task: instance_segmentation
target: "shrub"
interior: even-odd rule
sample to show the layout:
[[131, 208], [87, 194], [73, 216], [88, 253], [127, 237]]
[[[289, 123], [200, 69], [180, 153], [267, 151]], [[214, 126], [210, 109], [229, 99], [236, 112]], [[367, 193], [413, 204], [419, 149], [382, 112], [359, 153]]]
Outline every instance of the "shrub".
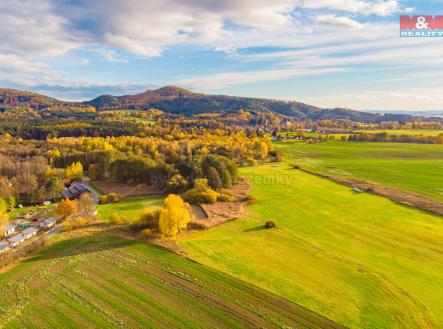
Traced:
[[119, 194], [112, 192], [113, 193], [109, 193], [107, 197], [109, 203], [110, 202], [119, 202], [122, 198]]
[[270, 151], [270, 155], [273, 157], [273, 161], [278, 162], [282, 162], [283, 160], [283, 155], [281, 151], [277, 149], [275, 150], [271, 152]]
[[246, 196], [242, 199], [242, 201], [247, 203], [248, 204], [253, 204], [257, 202], [257, 198], [254, 196], [250, 194]]
[[116, 225], [120, 225], [124, 224], [125, 221], [124, 220], [120, 215], [116, 214], [111, 214], [109, 218], [109, 222]]
[[158, 209], [156, 210], [144, 210], [140, 216], [139, 221], [139, 225], [140, 225], [147, 228], [154, 229], [158, 230], [159, 226], [159, 224], [160, 210]]
[[69, 231], [73, 229], [73, 225], [71, 221], [72, 220], [65, 220], [62, 225], [63, 226], [63, 230], [65, 231]]
[[268, 229], [275, 228], [277, 227], [275, 221], [267, 221], [265, 224], [265, 228]]
[[99, 204], [107, 204], [108, 202], [107, 195], [100, 195], [99, 198]]
[[207, 189], [206, 191], [200, 191], [194, 188], [194, 189], [189, 190], [183, 195], [183, 199], [187, 202], [192, 203], [207, 203], [211, 204], [216, 202], [218, 197], [218, 193], [211, 189]]
[[74, 227], [79, 228], [83, 227], [87, 225], [88, 221], [85, 217], [79, 217], [75, 220]]
[[246, 164], [250, 166], [254, 166], [257, 165], [257, 161], [255, 159], [251, 158], [247, 158], [246, 160]]
[[122, 197], [119, 194], [112, 192], [110, 194], [104, 195], [99, 196], [99, 202], [100, 204], [115, 203], [121, 201]]
[[233, 202], [235, 199], [235, 197], [231, 191], [227, 189], [219, 189], [218, 192], [217, 201], [224, 202]]
[[183, 176], [179, 174], [175, 174], [174, 176], [169, 179], [166, 185], [167, 190], [173, 192], [179, 193], [185, 191], [188, 187], [188, 181]]
[[149, 238], [152, 234], [153, 233], [151, 229], [147, 228], [140, 231], [139, 236], [140, 238], [144, 239]]

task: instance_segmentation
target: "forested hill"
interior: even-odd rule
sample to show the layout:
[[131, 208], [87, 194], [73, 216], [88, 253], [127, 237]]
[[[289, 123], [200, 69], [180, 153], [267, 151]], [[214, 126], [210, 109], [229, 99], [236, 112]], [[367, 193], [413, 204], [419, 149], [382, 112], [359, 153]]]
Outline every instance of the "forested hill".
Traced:
[[[92, 100], [80, 103], [65, 102], [38, 94], [10, 89], [0, 89], [0, 107], [11, 106], [25, 106], [39, 109], [53, 105], [62, 106], [95, 106], [98, 110], [113, 109], [142, 109], [156, 108], [169, 113], [189, 115], [217, 112], [235, 112], [241, 109], [252, 112], [270, 112], [291, 117], [300, 120], [321, 120], [328, 119], [335, 120], [342, 119], [363, 122], [374, 122], [397, 121], [402, 123], [418, 119], [416, 117], [400, 114], [378, 114], [362, 112], [342, 108], [324, 109], [294, 101], [286, 101], [267, 99], [217, 95], [210, 95], [192, 92], [183, 88], [168, 86], [155, 90], [149, 90], [139, 94], [122, 96], [102, 95]], [[423, 118], [418, 118], [420, 120], [430, 120]]]
[[[149, 90], [140, 94], [123, 96], [118, 97], [109, 95], [104, 95], [84, 103], [93, 106], [99, 109], [112, 108], [146, 109], [151, 108], [157, 108], [170, 113], [190, 115], [205, 113], [231, 111], [235, 112], [241, 109], [248, 111], [263, 112], [270, 112], [295, 118], [299, 120], [317, 120], [330, 119], [334, 120], [341, 119], [364, 122], [378, 122], [387, 121], [382, 115], [367, 113], [346, 109], [322, 109], [318, 107], [294, 101], [285, 101], [260, 98], [253, 98], [219, 95], [210, 95], [192, 92], [182, 88], [172, 86], [169, 86], [154, 90]], [[412, 118], [411, 116], [398, 115], [389, 115], [389, 119], [394, 121], [397, 116], [399, 121], [406, 121]]]
[[27, 91], [23, 91], [14, 89], [0, 88], [0, 107], [5, 106], [23, 106], [27, 107], [40, 108], [46, 106], [65, 103], [61, 101], [39, 94]]

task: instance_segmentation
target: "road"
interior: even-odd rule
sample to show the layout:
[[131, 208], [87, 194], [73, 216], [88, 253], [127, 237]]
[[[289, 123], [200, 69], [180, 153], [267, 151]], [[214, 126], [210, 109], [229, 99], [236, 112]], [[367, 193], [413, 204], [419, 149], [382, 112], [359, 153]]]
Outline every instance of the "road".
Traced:
[[46, 234], [47, 236], [51, 236], [60, 232], [61, 232], [62, 227], [61, 226], [58, 226], [54, 227], [47, 232]]

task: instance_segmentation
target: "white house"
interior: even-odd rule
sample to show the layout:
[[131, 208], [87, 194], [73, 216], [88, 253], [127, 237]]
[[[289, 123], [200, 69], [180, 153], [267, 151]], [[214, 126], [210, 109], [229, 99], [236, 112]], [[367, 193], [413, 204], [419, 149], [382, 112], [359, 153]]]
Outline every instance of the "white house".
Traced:
[[24, 242], [25, 241], [25, 237], [22, 234], [18, 234], [8, 240], [11, 246], [14, 247]]
[[12, 223], [11, 223], [9, 224], [8, 224], [5, 230], [4, 236], [5, 234], [5, 236], [9, 236], [14, 233], [17, 227], [17, 225]]
[[10, 247], [8, 243], [6, 242], [0, 242], [0, 254], [4, 253], [5, 252], [10, 249]]
[[33, 227], [30, 227], [28, 228], [21, 232], [21, 234], [25, 237], [23, 238], [28, 239], [34, 236], [35, 236], [38, 231], [38, 229]]
[[51, 217], [43, 220], [39, 223], [39, 226], [43, 228], [49, 228], [54, 227], [57, 221], [55, 218]]

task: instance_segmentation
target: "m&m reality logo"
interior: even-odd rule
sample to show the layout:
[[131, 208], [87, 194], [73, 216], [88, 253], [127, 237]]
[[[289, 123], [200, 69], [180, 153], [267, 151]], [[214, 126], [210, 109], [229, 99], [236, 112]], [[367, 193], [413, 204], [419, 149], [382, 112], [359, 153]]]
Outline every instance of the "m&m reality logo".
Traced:
[[433, 16], [429, 15], [415, 16], [400, 16], [400, 37], [443, 37], [443, 16]]

